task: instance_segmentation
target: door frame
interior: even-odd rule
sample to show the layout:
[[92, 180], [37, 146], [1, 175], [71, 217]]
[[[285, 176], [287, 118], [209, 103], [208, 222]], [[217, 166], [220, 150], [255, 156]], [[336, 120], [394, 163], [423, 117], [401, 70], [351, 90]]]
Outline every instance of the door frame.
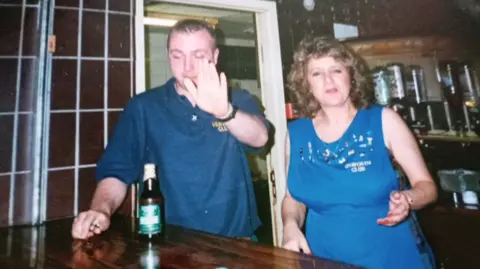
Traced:
[[[268, 178], [269, 185], [273, 238], [274, 246], [280, 246], [283, 236], [281, 213], [281, 202], [284, 196], [286, 183], [285, 168], [285, 137], [287, 126], [281, 56], [276, 1], [251, 0], [156, 0], [154, 1], [179, 4], [195, 5], [205, 7], [220, 7], [227, 9], [251, 12], [256, 14], [257, 51], [262, 100], [265, 107], [265, 115], [275, 128], [274, 138], [275, 142], [267, 156]], [[145, 68], [145, 57], [144, 14], [144, 0], [137, 0], [135, 16], [135, 95], [146, 91]]]

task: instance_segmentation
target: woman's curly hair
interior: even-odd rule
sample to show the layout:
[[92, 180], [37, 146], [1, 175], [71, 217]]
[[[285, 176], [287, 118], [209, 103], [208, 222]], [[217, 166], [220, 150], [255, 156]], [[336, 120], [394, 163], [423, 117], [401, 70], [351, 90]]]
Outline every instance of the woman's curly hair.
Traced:
[[373, 103], [374, 94], [368, 74], [368, 68], [364, 61], [352, 51], [334, 38], [326, 37], [318, 37], [306, 36], [299, 44], [294, 53], [292, 66], [288, 75], [287, 79], [290, 96], [293, 102], [293, 107], [304, 117], [313, 118], [321, 108], [320, 104], [315, 98], [310, 89], [307, 79], [307, 67], [309, 60], [324, 57], [332, 57], [337, 61], [341, 61], [349, 71], [351, 82], [350, 99], [356, 108], [364, 108]]

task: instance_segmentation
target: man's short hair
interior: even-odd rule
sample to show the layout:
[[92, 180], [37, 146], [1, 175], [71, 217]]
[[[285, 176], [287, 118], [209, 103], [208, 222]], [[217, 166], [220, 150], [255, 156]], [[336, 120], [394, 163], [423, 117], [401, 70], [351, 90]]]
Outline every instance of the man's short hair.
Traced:
[[215, 31], [212, 26], [205, 21], [198, 20], [194, 19], [184, 19], [186, 20], [181, 20], [177, 22], [174, 26], [172, 26], [168, 34], [167, 41], [167, 49], [169, 49], [171, 36], [174, 33], [192, 33], [203, 30], [207, 31], [207, 33], [211, 36], [213, 43], [213, 48], [216, 48], [217, 44], [216, 36]]

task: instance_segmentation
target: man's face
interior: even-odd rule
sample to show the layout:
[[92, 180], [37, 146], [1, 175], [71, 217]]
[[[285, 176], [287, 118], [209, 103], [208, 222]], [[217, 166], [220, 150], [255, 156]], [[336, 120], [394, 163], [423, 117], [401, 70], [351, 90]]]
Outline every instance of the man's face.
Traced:
[[176, 80], [177, 84], [183, 88], [184, 88], [183, 81], [186, 78], [190, 78], [197, 85], [198, 65], [199, 60], [206, 58], [216, 64], [217, 62], [219, 52], [217, 48], [214, 47], [214, 42], [209, 33], [205, 30], [201, 30], [194, 32], [174, 32], [171, 34], [169, 48], [168, 52], [171, 71]]

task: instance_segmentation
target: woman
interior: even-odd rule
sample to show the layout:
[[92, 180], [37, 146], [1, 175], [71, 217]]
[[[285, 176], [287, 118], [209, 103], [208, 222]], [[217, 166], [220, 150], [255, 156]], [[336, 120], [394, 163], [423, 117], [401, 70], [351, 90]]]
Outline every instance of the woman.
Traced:
[[[282, 205], [282, 213], [284, 228], [283, 246], [289, 250], [299, 251], [372, 269], [402, 269], [433, 268], [433, 263], [420, 247], [418, 232], [411, 211], [422, 208], [437, 199], [436, 187], [427, 169], [414, 137], [397, 113], [390, 109], [373, 104], [373, 94], [365, 75], [368, 70], [354, 54], [334, 39], [315, 37], [307, 37], [299, 44], [288, 79], [295, 103], [303, 117], [289, 124], [289, 131], [286, 137], [287, 189]], [[395, 159], [407, 175], [412, 189], [400, 191], [396, 173], [391, 164], [391, 156]], [[301, 230], [306, 216], [306, 238]]]

